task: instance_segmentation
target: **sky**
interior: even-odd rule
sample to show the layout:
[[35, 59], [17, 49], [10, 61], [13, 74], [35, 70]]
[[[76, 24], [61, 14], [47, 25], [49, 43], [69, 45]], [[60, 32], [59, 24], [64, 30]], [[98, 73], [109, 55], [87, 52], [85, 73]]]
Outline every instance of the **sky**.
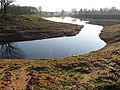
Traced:
[[18, 5], [25, 6], [32, 6], [37, 7], [41, 6], [42, 8], [42, 10], [47, 11], [61, 11], [62, 9], [66, 11], [70, 11], [71, 9], [76, 8], [78, 10], [81, 8], [85, 8], [90, 9], [94, 8], [98, 9], [100, 8], [104, 8], [108, 7], [109, 8], [114, 6], [115, 7], [120, 8], [120, 0], [15, 0], [17, 1], [13, 3]]

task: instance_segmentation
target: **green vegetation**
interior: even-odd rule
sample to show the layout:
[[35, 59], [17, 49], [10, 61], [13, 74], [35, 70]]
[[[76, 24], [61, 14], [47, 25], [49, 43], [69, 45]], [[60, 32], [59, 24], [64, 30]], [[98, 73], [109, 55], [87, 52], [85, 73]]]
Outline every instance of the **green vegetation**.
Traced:
[[16, 70], [20, 68], [20, 66], [12, 66], [4, 70], [7, 71], [11, 71]]
[[95, 87], [97, 88], [101, 88], [105, 89], [107, 87], [111, 86], [113, 84], [106, 82], [99, 82], [101, 83], [96, 83]]
[[83, 75], [82, 75], [76, 75], [72, 77], [76, 80], [85, 78], [84, 77]]
[[77, 67], [75, 68], [69, 72], [73, 72], [86, 73], [90, 73], [91, 71], [85, 68], [81, 67]]
[[93, 66], [94, 65], [96, 67], [103, 67], [103, 64], [100, 62], [94, 62]]
[[27, 20], [25, 21], [30, 21], [34, 23], [39, 21], [38, 17], [31, 15], [19, 15], [25, 18]]

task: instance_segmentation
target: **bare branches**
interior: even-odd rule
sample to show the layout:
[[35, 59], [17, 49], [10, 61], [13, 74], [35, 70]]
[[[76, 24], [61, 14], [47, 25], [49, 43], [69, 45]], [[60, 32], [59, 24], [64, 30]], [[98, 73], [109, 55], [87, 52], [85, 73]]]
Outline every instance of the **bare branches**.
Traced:
[[8, 6], [9, 8], [10, 3], [14, 2], [14, 0], [0, 0], [1, 6], [1, 14], [6, 14], [7, 12]]
[[15, 44], [11, 43], [6, 43], [8, 44], [2, 44], [1, 48], [0, 49], [0, 57], [1, 55], [0, 59], [7, 59], [5, 58], [10, 59], [23, 59], [25, 56], [23, 52], [21, 52], [23, 51], [18, 48], [17, 47]]
[[9, 3], [9, 4], [15, 1], [16, 0], [0, 0], [0, 4], [1, 2], [5, 4], [5, 3]]

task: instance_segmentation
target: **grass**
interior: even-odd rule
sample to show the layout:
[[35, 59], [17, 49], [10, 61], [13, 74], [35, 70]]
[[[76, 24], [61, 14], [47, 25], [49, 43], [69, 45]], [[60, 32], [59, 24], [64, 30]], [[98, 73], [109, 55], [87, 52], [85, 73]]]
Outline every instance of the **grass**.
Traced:
[[80, 80], [84, 78], [84, 76], [82, 75], [75, 75], [72, 77], [76, 80], [80, 79], [78, 80]]
[[32, 15], [19, 15], [23, 17], [24, 17], [26, 21], [32, 21], [34, 23], [39, 21], [39, 18]]
[[[69, 36], [73, 36], [79, 33], [79, 31], [84, 27], [82, 27], [78, 25], [58, 22], [55, 22], [43, 19], [42, 18], [38, 16], [28, 15], [5, 15], [7, 16], [0, 15], [0, 22], [3, 22], [1, 23], [0, 24], [0, 30], [1, 28], [0, 36], [0, 40], [1, 42], [5, 41], [9, 41], [10, 42], [31, 40], [44, 39], [56, 37]], [[8, 37], [10, 38], [7, 38]]]
[[30, 67], [25, 70], [29, 71], [33, 70], [36, 71], [40, 73], [47, 73], [55, 71], [54, 70], [54, 68], [44, 67]]
[[77, 67], [71, 70], [69, 71], [71, 72], [75, 72], [84, 73], [88, 73], [92, 72], [88, 69], [84, 67]]
[[20, 68], [20, 66], [11, 66], [8, 68], [4, 70], [7, 71], [11, 71], [16, 70]]
[[100, 62], [95, 62], [92, 64], [96, 67], [100, 67], [103, 68], [105, 66]]
[[96, 83], [95, 86], [97, 88], [98, 88], [104, 89], [112, 85], [111, 83], [105, 82], [98, 82], [100, 83]]
[[73, 88], [70, 86], [65, 86], [61, 89], [65, 90], [69, 90]]

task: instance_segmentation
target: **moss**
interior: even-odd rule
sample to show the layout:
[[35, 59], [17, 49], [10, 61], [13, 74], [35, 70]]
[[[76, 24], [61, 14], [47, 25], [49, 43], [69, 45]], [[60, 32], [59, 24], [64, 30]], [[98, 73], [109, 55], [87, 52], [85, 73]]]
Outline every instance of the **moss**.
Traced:
[[0, 65], [0, 69], [3, 69], [5, 67], [1, 66]]
[[64, 81], [62, 83], [63, 86], [69, 86], [73, 83], [75, 83], [73, 79], [68, 77], [64, 77]]
[[61, 89], [66, 90], [71, 90], [73, 88], [70, 86], [65, 86]]
[[85, 88], [80, 88], [77, 90], [88, 90]]
[[74, 75], [73, 77], [75, 80], [82, 79], [85, 77], [82, 75]]
[[103, 67], [104, 65], [100, 62], [95, 62], [92, 64], [96, 67]]
[[98, 82], [100, 83], [96, 83], [95, 86], [97, 88], [103, 88], [103, 89], [112, 85], [111, 83], [107, 82]]
[[77, 67], [71, 70], [69, 71], [71, 72], [75, 72], [84, 73], [88, 73], [92, 72], [88, 69], [84, 67]]
[[58, 90], [58, 87], [53, 84], [49, 84], [51, 85], [44, 86], [45, 90]]
[[117, 81], [118, 84], [120, 84], [120, 81]]
[[75, 75], [75, 72], [69, 72], [68, 71], [67, 76], [69, 76], [71, 77]]
[[30, 67], [25, 70], [29, 71], [33, 70], [36, 71], [40, 73], [49, 73], [54, 71], [54, 68], [44, 67], [36, 67], [32, 66], [34, 67]]
[[102, 78], [102, 76], [97, 76], [99, 77], [93, 77], [89, 79], [89, 81], [96, 82], [98, 82], [96, 81]]
[[119, 59], [120, 59], [120, 55], [116, 56], [118, 55], [114, 56], [114, 58]]
[[20, 15], [24, 17], [24, 19], [29, 21], [36, 22], [38, 21], [38, 18], [34, 16], [30, 15]]
[[71, 78], [72, 78], [76, 80], [85, 78], [84, 77], [84, 76], [75, 72], [67, 72], [69, 73], [65, 74]]
[[7, 71], [12, 71], [20, 68], [20, 66], [12, 66], [6, 69], [4, 70]]

